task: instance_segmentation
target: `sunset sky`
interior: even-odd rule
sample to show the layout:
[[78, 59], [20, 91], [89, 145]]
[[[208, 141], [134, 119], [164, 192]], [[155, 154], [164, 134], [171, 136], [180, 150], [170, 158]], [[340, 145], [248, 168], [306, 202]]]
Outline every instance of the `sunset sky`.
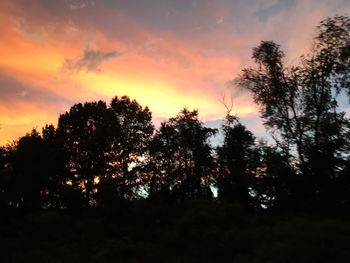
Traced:
[[102, 99], [108, 102], [115, 96], [127, 95], [151, 109], [155, 124], [176, 115], [182, 107], [199, 110], [201, 120], [212, 126], [218, 125], [225, 114], [225, 109], [221, 102], [224, 93], [228, 97], [233, 94], [233, 110], [255, 134], [262, 134], [264, 130], [259, 119], [258, 109], [252, 102], [249, 95], [236, 89], [228, 83], [240, 74], [241, 69], [251, 65], [251, 50], [262, 40], [273, 40], [280, 44], [287, 55], [287, 65], [295, 63], [300, 55], [309, 49], [318, 22], [328, 16], [350, 14], [350, 0], [169, 0], [0, 0], [0, 145], [10, 142], [34, 128], [40, 129], [46, 123], [57, 124], [58, 115], [68, 110], [75, 103]]

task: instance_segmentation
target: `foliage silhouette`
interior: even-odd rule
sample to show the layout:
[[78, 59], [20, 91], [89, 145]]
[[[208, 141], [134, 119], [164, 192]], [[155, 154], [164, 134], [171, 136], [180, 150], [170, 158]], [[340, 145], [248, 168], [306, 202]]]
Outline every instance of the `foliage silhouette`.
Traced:
[[160, 192], [164, 194], [171, 192], [181, 198], [195, 198], [211, 196], [210, 185], [213, 179], [214, 161], [211, 153], [212, 149], [208, 142], [209, 138], [216, 133], [215, 129], [203, 127], [203, 123], [198, 120], [198, 110], [190, 111], [185, 108], [174, 118], [170, 118], [167, 122], [163, 122], [159, 130], [155, 135], [152, 144], [150, 165], [152, 165], [153, 171], [150, 180], [150, 192], [151, 196]]
[[116, 118], [120, 126], [120, 137], [117, 141], [113, 141], [112, 152], [118, 170], [117, 173], [121, 180], [120, 184], [124, 197], [131, 197], [135, 195], [135, 190], [137, 190], [137, 186], [142, 180], [142, 160], [145, 156], [148, 150], [151, 139], [154, 131], [154, 127], [152, 121], [152, 114], [148, 108], [148, 107], [143, 108], [136, 100], [131, 100], [126, 95], [120, 98], [116, 97], [112, 100], [110, 107], [114, 117]]
[[253, 178], [259, 165], [259, 154], [255, 145], [255, 138], [251, 132], [247, 130], [245, 126], [239, 122], [238, 118], [227, 114], [226, 121], [222, 127], [224, 138], [223, 146], [218, 147], [217, 151], [219, 166], [220, 167], [217, 181], [219, 197], [226, 200], [239, 202], [246, 205], [251, 204], [251, 197], [249, 193], [249, 189], [251, 186]]
[[240, 86], [245, 88], [252, 92], [255, 101], [260, 107], [265, 126], [270, 130], [278, 146], [292, 157], [290, 161], [305, 178], [304, 197], [312, 199], [313, 206], [316, 202], [321, 206], [327, 200], [331, 199], [333, 193], [329, 191], [329, 186], [344, 168], [348, 156], [350, 123], [344, 112], [338, 108], [338, 96], [344, 91], [348, 92], [349, 65], [350, 19], [342, 16], [325, 19], [318, 28], [318, 34], [310, 54], [302, 57], [300, 65], [287, 68], [283, 65], [284, 54], [280, 49], [279, 45], [271, 41], [264, 41], [253, 50], [253, 58], [257, 64], [257, 68], [244, 69], [238, 82]]
[[61, 189], [58, 182], [62, 179], [59, 177], [63, 174], [60, 168], [64, 168], [64, 163], [60, 162], [60, 156], [55, 153], [56, 149], [47, 139], [42, 137], [35, 129], [32, 132], [20, 138], [17, 143], [7, 149], [3, 176], [6, 178], [6, 187], [5, 192], [7, 196], [6, 200], [9, 206], [16, 208], [21, 208], [29, 210], [35, 210], [44, 207], [54, 207], [59, 208], [59, 192]]
[[80, 190], [84, 196], [84, 206], [88, 207], [95, 204], [94, 196], [97, 190], [97, 183], [100, 177], [110, 176], [111, 164], [112, 158], [109, 153], [112, 151], [112, 141], [118, 140], [120, 136], [120, 127], [119, 123], [115, 118], [104, 102], [100, 101], [81, 104], [77, 104], [71, 107], [70, 111], [60, 116], [58, 124], [57, 132], [61, 138], [64, 148], [69, 155], [69, 159], [68, 168], [70, 172], [69, 183], [74, 190]]

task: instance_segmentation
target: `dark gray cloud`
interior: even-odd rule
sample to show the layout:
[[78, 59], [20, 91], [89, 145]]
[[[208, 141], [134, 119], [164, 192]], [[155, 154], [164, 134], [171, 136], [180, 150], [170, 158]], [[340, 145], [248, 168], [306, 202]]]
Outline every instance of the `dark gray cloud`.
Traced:
[[49, 91], [44, 91], [29, 85], [25, 85], [19, 82], [15, 79], [11, 77], [4, 74], [0, 73], [0, 102], [2, 105], [6, 104], [10, 104], [16, 101], [24, 101], [34, 103], [41, 103], [55, 105], [59, 104], [70, 105], [73, 103], [66, 99], [54, 94]]
[[116, 58], [122, 55], [122, 53], [115, 51], [106, 51], [108, 52], [93, 50], [89, 48], [85, 49], [82, 55], [72, 59], [65, 59], [64, 63], [63, 64], [63, 70], [66, 71], [74, 73], [82, 70], [93, 71], [100, 71], [100, 66], [104, 61]]

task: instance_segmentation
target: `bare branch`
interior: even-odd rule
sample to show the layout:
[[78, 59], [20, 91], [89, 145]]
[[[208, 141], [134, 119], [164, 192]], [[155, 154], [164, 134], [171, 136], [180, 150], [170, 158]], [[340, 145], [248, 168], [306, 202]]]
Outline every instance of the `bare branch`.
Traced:
[[226, 110], [226, 115], [231, 115], [231, 112], [233, 108], [233, 99], [232, 92], [230, 92], [230, 104], [229, 106], [226, 102], [226, 94], [224, 91], [222, 98], [222, 100], [220, 101], [224, 106]]

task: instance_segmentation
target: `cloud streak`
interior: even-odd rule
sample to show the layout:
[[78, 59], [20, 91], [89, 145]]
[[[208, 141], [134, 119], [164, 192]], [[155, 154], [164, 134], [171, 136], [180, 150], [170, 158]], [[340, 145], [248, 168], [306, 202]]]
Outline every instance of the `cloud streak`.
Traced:
[[38, 104], [47, 104], [56, 105], [61, 104], [70, 105], [72, 102], [69, 100], [61, 97], [47, 90], [40, 90], [40, 88], [34, 87], [28, 84], [23, 84], [11, 77], [0, 73], [0, 103], [3, 105], [7, 105], [10, 107], [11, 103], [15, 102], [19, 100], [24, 100], [31, 103]]
[[115, 51], [105, 51], [107, 52], [94, 50], [88, 48], [86, 49], [85, 49], [82, 55], [72, 59], [66, 58], [62, 66], [64, 71], [67, 71], [72, 73], [76, 73], [82, 70], [91, 71], [101, 71], [100, 67], [102, 63], [103, 63], [108, 60], [114, 59], [121, 56], [123, 54], [122, 53]]

